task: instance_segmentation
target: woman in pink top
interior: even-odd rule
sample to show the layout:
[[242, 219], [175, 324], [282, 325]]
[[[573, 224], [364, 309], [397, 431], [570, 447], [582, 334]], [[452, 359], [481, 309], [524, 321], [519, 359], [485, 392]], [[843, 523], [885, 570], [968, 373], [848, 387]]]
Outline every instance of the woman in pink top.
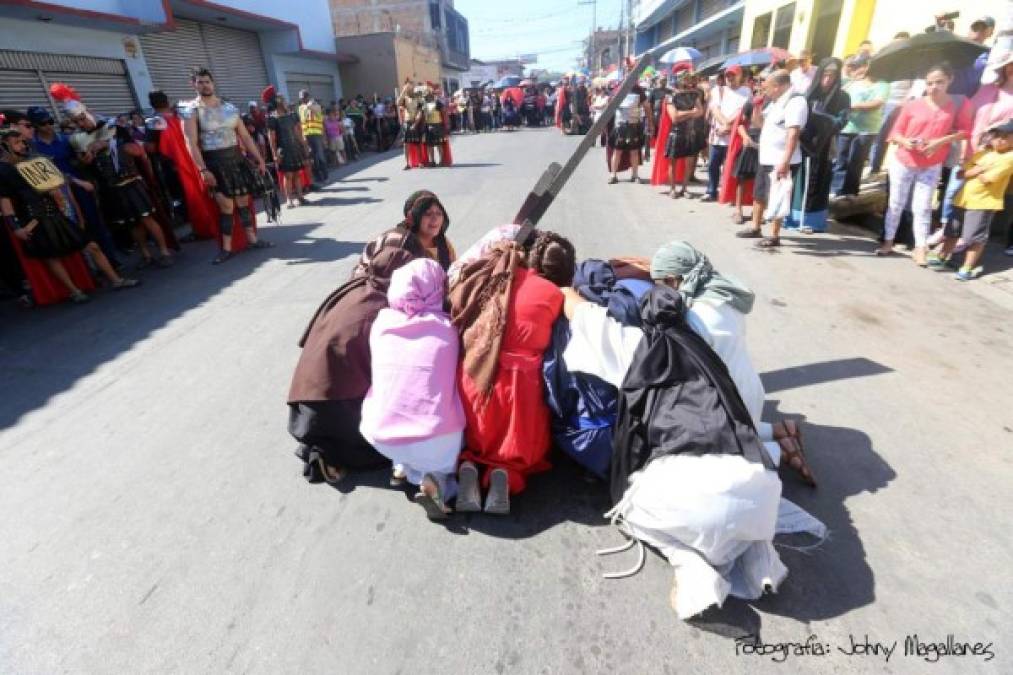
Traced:
[[890, 196], [885, 221], [884, 241], [876, 255], [887, 255], [891, 254], [901, 215], [910, 195], [916, 248], [912, 259], [919, 265], [926, 266], [927, 241], [931, 222], [933, 194], [939, 182], [942, 166], [947, 157], [952, 142], [970, 139], [973, 116], [970, 101], [964, 99], [962, 104], [946, 93], [954, 75], [949, 65], [942, 64], [931, 67], [925, 78], [925, 97], [907, 102], [903, 107], [892, 129], [889, 142], [898, 146], [888, 170], [890, 185]]
[[438, 262], [427, 258], [417, 258], [392, 273], [388, 296], [388, 308], [382, 309], [373, 324], [370, 335], [372, 383], [363, 403], [360, 431], [379, 453], [391, 459], [395, 466], [395, 476], [403, 475], [410, 483], [421, 486], [415, 500], [424, 507], [430, 520], [444, 519], [449, 511], [445, 503], [456, 494], [455, 470], [462, 443], [466, 417], [455, 385], [460, 339], [443, 307], [447, 277]]
[[982, 135], [989, 129], [1013, 117], [1013, 52], [1006, 52], [997, 61], [993, 67], [997, 74], [997, 81], [993, 84], [983, 85], [972, 99], [972, 105], [976, 111], [971, 140], [971, 151], [977, 151]]

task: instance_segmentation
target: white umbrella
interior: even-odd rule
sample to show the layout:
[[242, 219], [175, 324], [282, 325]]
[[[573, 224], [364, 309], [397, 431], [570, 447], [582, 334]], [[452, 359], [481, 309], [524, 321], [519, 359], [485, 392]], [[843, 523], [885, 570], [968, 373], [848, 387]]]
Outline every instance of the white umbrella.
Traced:
[[690, 47], [677, 47], [667, 52], [657, 60], [658, 62], [672, 64], [685, 61], [691, 61], [695, 62], [702, 58], [702, 54], [697, 49]]

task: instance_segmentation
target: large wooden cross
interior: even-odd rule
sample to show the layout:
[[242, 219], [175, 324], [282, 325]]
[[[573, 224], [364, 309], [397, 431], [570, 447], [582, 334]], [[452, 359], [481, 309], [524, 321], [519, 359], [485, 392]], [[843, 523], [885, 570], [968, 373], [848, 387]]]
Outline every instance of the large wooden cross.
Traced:
[[603, 132], [624, 99], [633, 89], [645, 69], [654, 62], [657, 57], [678, 46], [677, 41], [673, 38], [662, 43], [642, 55], [610, 99], [608, 104], [585, 135], [564, 165], [554, 162], [543, 172], [532, 191], [528, 195], [512, 222], [522, 226], [514, 239], [519, 243], [525, 242], [586, 154]]

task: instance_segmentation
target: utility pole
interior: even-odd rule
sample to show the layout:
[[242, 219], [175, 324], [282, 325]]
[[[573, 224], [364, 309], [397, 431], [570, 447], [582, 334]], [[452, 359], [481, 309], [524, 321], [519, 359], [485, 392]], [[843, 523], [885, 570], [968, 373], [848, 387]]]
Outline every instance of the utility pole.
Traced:
[[587, 67], [592, 77], [594, 76], [593, 67], [593, 63], [595, 59], [595, 45], [596, 21], [597, 0], [582, 0], [577, 3], [580, 6], [592, 5], [592, 19], [591, 32], [589, 38], [589, 50]]

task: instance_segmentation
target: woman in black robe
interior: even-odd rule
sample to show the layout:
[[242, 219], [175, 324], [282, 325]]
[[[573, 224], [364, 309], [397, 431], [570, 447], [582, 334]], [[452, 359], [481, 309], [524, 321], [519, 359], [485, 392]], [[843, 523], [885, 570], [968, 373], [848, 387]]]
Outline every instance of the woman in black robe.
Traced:
[[685, 300], [678, 290], [666, 285], [657, 285], [640, 301], [643, 336], [620, 390], [618, 423], [616, 427], [611, 486], [613, 500], [618, 503], [627, 489], [631, 475], [659, 457], [672, 454], [736, 454], [772, 470], [776, 468], [760, 441], [750, 415], [723, 361], [703, 339], [687, 324]]
[[825, 126], [815, 143], [807, 142], [812, 121], [808, 123], [801, 140], [803, 159], [794, 183], [791, 211], [784, 223], [784, 229], [796, 229], [807, 234], [826, 231], [829, 206], [829, 197], [833, 175], [833, 166], [830, 154], [834, 145], [833, 138], [847, 123], [850, 111], [850, 97], [842, 88], [841, 75], [843, 64], [841, 60], [832, 57], [822, 60], [806, 95], [811, 119], [814, 115], [827, 117]]

